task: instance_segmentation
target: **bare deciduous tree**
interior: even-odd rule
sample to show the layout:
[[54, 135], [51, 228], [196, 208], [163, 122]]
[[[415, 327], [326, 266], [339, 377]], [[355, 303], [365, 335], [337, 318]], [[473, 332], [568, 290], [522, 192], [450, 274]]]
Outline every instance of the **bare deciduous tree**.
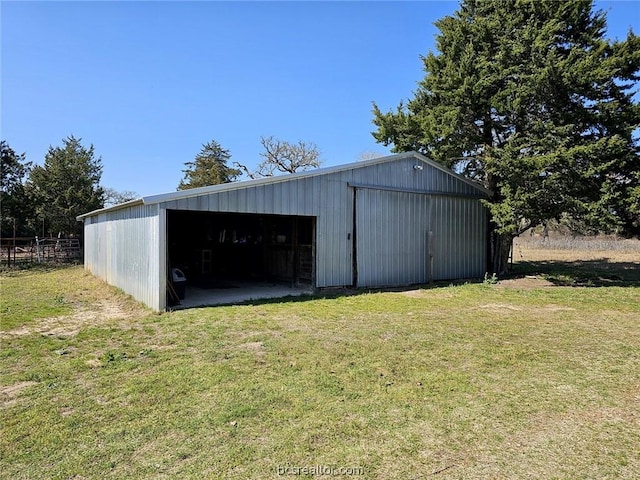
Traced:
[[104, 206], [107, 207], [117, 205], [139, 198], [139, 195], [134, 191], [126, 190], [122, 191], [118, 191], [112, 188], [104, 188]]
[[373, 151], [363, 151], [358, 154], [358, 155], [356, 159], [358, 162], [370, 160], [377, 158], [380, 158], [385, 156], [385, 154], [379, 152]]
[[288, 174], [307, 170], [319, 167], [321, 163], [320, 156], [320, 152], [316, 144], [311, 142], [299, 141], [296, 143], [291, 143], [277, 139], [272, 136], [267, 137], [261, 137], [261, 143], [264, 149], [260, 154], [263, 159], [255, 171], [251, 171], [244, 165], [234, 161], [234, 166], [240, 169], [250, 178], [256, 178], [273, 176], [282, 173]]

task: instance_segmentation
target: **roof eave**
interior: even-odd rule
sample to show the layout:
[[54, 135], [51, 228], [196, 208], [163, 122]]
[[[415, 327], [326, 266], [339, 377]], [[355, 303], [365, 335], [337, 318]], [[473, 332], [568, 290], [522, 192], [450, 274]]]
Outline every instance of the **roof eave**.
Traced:
[[424, 162], [433, 167], [451, 175], [452, 175], [467, 184], [483, 192], [485, 195], [490, 196], [491, 192], [481, 184], [478, 182], [470, 179], [449, 169], [443, 165], [435, 161], [430, 159], [422, 154], [414, 151], [409, 153], [411, 153]]
[[418, 152], [410, 151], [367, 160], [284, 175], [260, 178], [184, 190], [147, 196], [117, 205], [93, 211], [76, 217], [79, 222], [90, 216], [143, 204], [148, 205], [177, 200], [202, 195], [246, 188], [267, 184], [284, 182], [296, 179], [312, 177], [344, 171], [356, 168], [361, 168], [393, 160], [399, 160], [409, 158], [415, 158], [462, 181], [489, 196], [490, 192], [480, 184], [452, 171], [444, 166], [430, 159]]
[[393, 159], [399, 159], [413, 156], [417, 152], [405, 152], [407, 153], [396, 154], [358, 162], [353, 162], [335, 166], [319, 168], [307, 171], [240, 181], [202, 187], [148, 196], [143, 198], [145, 204], [162, 203], [160, 202], [172, 201], [195, 196], [257, 186], [265, 184], [271, 184], [289, 181], [295, 179], [313, 177], [343, 171], [384, 162]]
[[92, 216], [102, 213], [109, 212], [126, 208], [133, 206], [141, 205], [145, 203], [143, 198], [133, 200], [129, 201], [119, 204], [92, 211], [78, 216], [76, 218], [77, 221], [82, 221], [86, 218]]

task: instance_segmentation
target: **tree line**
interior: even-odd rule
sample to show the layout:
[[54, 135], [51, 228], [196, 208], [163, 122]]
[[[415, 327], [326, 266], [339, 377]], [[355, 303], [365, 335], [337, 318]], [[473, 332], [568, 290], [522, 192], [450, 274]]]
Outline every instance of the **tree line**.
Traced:
[[[505, 270], [512, 238], [533, 227], [551, 222], [562, 222], [583, 233], [601, 232], [640, 237], [640, 105], [638, 101], [640, 73], [640, 38], [630, 30], [625, 40], [606, 39], [606, 11], [595, 11], [592, 0], [543, 1], [537, 0], [461, 0], [458, 11], [437, 21], [436, 50], [421, 57], [425, 74], [411, 98], [386, 113], [373, 103], [374, 139], [396, 152], [416, 151], [485, 186], [490, 196], [484, 201], [490, 216], [490, 270], [498, 274]], [[32, 165], [2, 142], [2, 234], [10, 231], [13, 218], [25, 232], [38, 232], [40, 218], [50, 231], [79, 232], [75, 216], [105, 205], [109, 191], [99, 186], [102, 163], [94, 157], [93, 146], [85, 149], [76, 138], [68, 137], [62, 147], [48, 149], [43, 167]], [[235, 181], [243, 175], [254, 178], [305, 170], [321, 165], [317, 145], [307, 142], [292, 143], [262, 136], [262, 162], [253, 170], [231, 158], [231, 153], [214, 140], [204, 144], [192, 162], [186, 162], [179, 190]]]
[[[1, 155], [0, 170], [0, 231], [2, 238], [36, 236], [81, 235], [83, 225], [75, 220], [78, 215], [131, 200], [137, 197], [137, 193], [130, 191], [121, 192], [100, 185], [103, 168], [101, 157], [96, 157], [94, 146], [85, 147], [78, 138], [72, 135], [62, 140], [62, 146], [54, 147], [50, 146], [45, 156], [43, 165], [35, 165], [26, 159], [25, 153], [18, 154], [4, 139], [0, 144]], [[262, 160], [255, 170], [250, 170], [246, 165], [236, 162], [229, 167], [230, 153], [214, 140], [205, 143], [193, 161], [185, 162], [184, 178], [179, 183], [178, 190], [201, 187], [234, 181], [243, 175], [254, 178], [306, 170], [320, 166], [320, 152], [317, 146], [310, 142], [290, 143], [270, 137], [261, 137], [261, 143], [264, 150], [261, 154]]]

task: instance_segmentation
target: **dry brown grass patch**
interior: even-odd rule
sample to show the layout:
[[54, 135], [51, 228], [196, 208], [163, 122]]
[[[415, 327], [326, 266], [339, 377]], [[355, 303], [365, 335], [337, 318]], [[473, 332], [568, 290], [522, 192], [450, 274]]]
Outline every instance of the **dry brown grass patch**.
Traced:
[[545, 279], [535, 276], [527, 276], [520, 278], [515, 278], [500, 280], [496, 285], [496, 287], [509, 289], [532, 290], [542, 288], [554, 287], [553, 283]]
[[[142, 310], [112, 299], [108, 298], [91, 304], [78, 304], [72, 314], [34, 320], [32, 323], [4, 332], [0, 332], [0, 338], [6, 338], [36, 334], [60, 337], [74, 337], [83, 327], [104, 325], [117, 321], [124, 321], [139, 317]], [[126, 326], [131, 326], [127, 321]]]
[[0, 386], [0, 407], [6, 407], [15, 403], [20, 396], [23, 390], [29, 387], [37, 384], [37, 382], [31, 381], [22, 381], [11, 385], [5, 386]]

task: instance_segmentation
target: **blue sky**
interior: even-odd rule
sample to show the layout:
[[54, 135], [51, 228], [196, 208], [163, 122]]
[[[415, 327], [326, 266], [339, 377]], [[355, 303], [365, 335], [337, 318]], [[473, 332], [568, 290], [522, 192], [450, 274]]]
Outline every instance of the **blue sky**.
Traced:
[[[71, 134], [94, 146], [103, 163], [102, 185], [119, 190], [132, 190], [141, 195], [174, 191], [181, 178], [185, 162], [191, 161], [205, 143], [214, 139], [231, 152], [232, 159], [253, 167], [260, 161], [260, 136], [274, 136], [283, 140], [316, 142], [322, 153], [323, 165], [330, 166], [355, 161], [362, 152], [389, 152], [372, 139], [371, 109], [373, 100], [385, 111], [409, 97], [423, 74], [419, 56], [433, 49], [436, 20], [457, 10], [457, 1], [388, 2], [16, 2], [1, 1], [1, 137], [29, 160], [41, 164], [48, 147], [62, 145], [62, 139]], [[608, 11], [609, 38], [624, 38], [629, 28], [640, 34], [640, 5], [630, 1], [601, 1], [595, 7]]]

